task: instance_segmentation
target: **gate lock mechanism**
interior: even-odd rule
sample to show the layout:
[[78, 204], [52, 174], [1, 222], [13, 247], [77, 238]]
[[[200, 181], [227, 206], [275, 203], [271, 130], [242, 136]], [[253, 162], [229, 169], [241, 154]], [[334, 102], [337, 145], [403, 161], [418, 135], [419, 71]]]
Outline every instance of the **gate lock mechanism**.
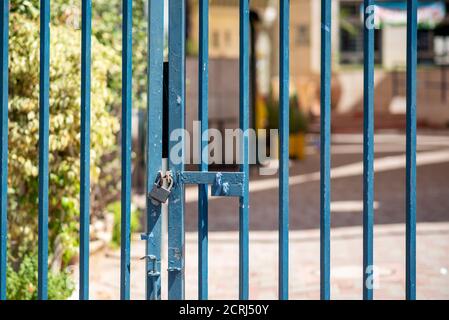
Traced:
[[167, 200], [171, 192], [173, 185], [173, 179], [170, 171], [167, 171], [163, 177], [160, 171], [157, 176], [151, 191], [150, 191], [148, 195], [153, 205], [158, 206], [162, 203], [166, 203]]
[[157, 269], [158, 260], [156, 256], [154, 255], [146, 255], [139, 259], [142, 260], [147, 259], [148, 262], [152, 263], [152, 268], [147, 272], [148, 276], [152, 277], [156, 277], [160, 276], [160, 272]]

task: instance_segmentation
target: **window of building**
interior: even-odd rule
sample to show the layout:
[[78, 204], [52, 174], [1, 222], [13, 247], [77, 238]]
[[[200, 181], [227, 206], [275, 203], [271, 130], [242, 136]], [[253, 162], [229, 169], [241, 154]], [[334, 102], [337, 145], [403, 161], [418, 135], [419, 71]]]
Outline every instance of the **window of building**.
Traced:
[[231, 32], [230, 30], [226, 30], [224, 36], [224, 40], [226, 47], [228, 47], [232, 45], [232, 39]]
[[446, 19], [441, 23], [434, 28], [436, 29], [419, 29], [417, 37], [418, 53], [417, 51], [418, 59], [418, 63], [429, 64], [447, 64], [449, 61], [449, 50], [448, 46], [449, 40], [449, 1], [446, 1]]
[[310, 43], [310, 32], [309, 25], [307, 24], [300, 24], [296, 26], [295, 41], [296, 45], [299, 46], [308, 46]]
[[[342, 1], [340, 4], [340, 24], [339, 29], [340, 39], [340, 50], [339, 58], [341, 64], [363, 64], [363, 25], [360, 16], [360, 9], [361, 1]], [[374, 33], [375, 41], [374, 40], [375, 52], [375, 63], [381, 63], [381, 50], [382, 30], [378, 30], [376, 29]]]
[[219, 36], [219, 32], [217, 31], [213, 31], [212, 34], [212, 42], [211, 40], [213, 48], [218, 49], [220, 46]]
[[[340, 64], [363, 64], [363, 25], [360, 16], [360, 9], [361, 1], [341, 0], [340, 5], [340, 60]], [[439, 51], [444, 51], [445, 36], [449, 36], [449, 0], [446, 0], [446, 19], [434, 29], [425, 29], [423, 28], [418, 30], [418, 51], [417, 53], [418, 63], [437, 63], [439, 56], [446, 54]], [[381, 63], [382, 47], [382, 30], [375, 29], [375, 63]], [[422, 0], [421, 3], [427, 0]], [[401, 40], [406, 42], [406, 39]]]
[[433, 63], [434, 61], [434, 32], [433, 30], [429, 30], [425, 29], [427, 30], [418, 30], [417, 40], [418, 54], [418, 63]]

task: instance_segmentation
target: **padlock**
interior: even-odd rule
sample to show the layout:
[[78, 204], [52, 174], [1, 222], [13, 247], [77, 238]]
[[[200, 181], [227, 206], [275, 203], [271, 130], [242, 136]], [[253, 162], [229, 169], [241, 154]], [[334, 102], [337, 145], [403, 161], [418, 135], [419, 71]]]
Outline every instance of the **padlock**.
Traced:
[[149, 194], [149, 196], [151, 200], [154, 205], [159, 205], [162, 203], [166, 203], [167, 200], [171, 192], [171, 190], [173, 183], [172, 177], [168, 175], [166, 177], [168, 176], [168, 187], [164, 186], [162, 177], [160, 172], [158, 175], [152, 189]]

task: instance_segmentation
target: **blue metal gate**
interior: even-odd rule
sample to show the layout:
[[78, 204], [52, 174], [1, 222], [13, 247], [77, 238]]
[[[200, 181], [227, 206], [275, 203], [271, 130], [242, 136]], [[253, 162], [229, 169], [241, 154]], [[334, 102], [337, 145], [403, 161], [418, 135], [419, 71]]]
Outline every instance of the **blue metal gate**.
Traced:
[[[198, 213], [199, 252], [198, 271], [199, 299], [208, 299], [208, 185], [212, 185], [213, 196], [239, 196], [239, 299], [249, 299], [249, 178], [249, 138], [245, 135], [240, 147], [244, 158], [239, 172], [225, 173], [209, 172], [207, 163], [202, 160], [199, 171], [186, 172], [182, 162], [178, 163], [169, 158], [169, 168], [173, 184], [169, 199], [168, 230], [168, 299], [184, 299], [184, 184], [197, 184], [199, 194]], [[417, 0], [408, 0], [407, 33], [407, 103], [406, 164], [406, 299], [415, 299], [416, 289], [416, 92], [417, 38]], [[330, 214], [331, 182], [330, 178], [331, 104], [331, 0], [321, 0], [321, 206], [320, 217], [321, 299], [330, 299]], [[38, 293], [39, 299], [47, 299], [48, 249], [48, 176], [49, 132], [50, 0], [41, 0], [39, 128], [39, 253]], [[81, 130], [80, 247], [80, 300], [89, 298], [90, 132], [91, 24], [91, 0], [82, 0]], [[162, 147], [164, 0], [149, 0], [148, 84], [147, 141], [147, 192], [150, 192], [161, 169]], [[280, 61], [280, 147], [279, 202], [279, 299], [288, 299], [288, 238], [289, 220], [288, 165], [289, 105], [289, 24], [290, 0], [280, 0]], [[122, 161], [122, 180], [121, 299], [130, 299], [130, 226], [131, 192], [132, 26], [132, 0], [123, 0]], [[364, 23], [364, 96], [363, 255], [363, 299], [373, 299], [373, 291], [366, 284], [373, 271], [373, 214], [374, 80], [374, 29]], [[7, 231], [8, 97], [8, 40], [9, 0], [1, 0], [0, 14], [1, 18], [1, 87], [0, 218], [0, 299], [6, 299]], [[169, 132], [184, 127], [185, 91], [185, 34], [186, 2], [182, 0], [169, 0]], [[161, 206], [147, 199], [147, 231], [142, 237], [146, 242], [146, 299], [161, 299]], [[249, 124], [249, 0], [240, 0], [240, 128], [245, 132]], [[202, 123], [201, 133], [208, 129], [208, 0], [200, 0], [199, 57], [199, 119]], [[364, 0], [364, 19], [368, 21], [374, 0]], [[201, 150], [207, 147], [208, 141], [201, 140]], [[175, 142], [170, 142], [171, 149]]]

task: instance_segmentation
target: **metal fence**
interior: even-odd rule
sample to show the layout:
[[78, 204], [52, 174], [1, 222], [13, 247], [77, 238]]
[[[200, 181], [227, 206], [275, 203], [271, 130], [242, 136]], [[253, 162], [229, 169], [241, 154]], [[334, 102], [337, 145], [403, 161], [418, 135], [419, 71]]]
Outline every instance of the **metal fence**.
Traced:
[[[207, 163], [201, 163], [199, 171], [185, 172], [183, 163], [176, 163], [169, 159], [169, 168], [174, 182], [169, 197], [168, 230], [168, 299], [184, 299], [184, 184], [197, 184], [199, 193], [198, 212], [199, 253], [198, 274], [199, 299], [208, 299], [208, 185], [212, 185], [212, 194], [216, 196], [239, 196], [239, 299], [249, 299], [249, 190], [248, 137], [245, 136], [240, 146], [244, 160], [238, 172], [225, 173], [209, 172]], [[330, 299], [330, 246], [331, 152], [331, 0], [321, 0], [321, 192], [320, 227], [321, 299]], [[407, 47], [406, 208], [406, 299], [415, 299], [416, 287], [416, 85], [417, 45], [417, 0], [408, 0]], [[49, 128], [50, 0], [40, 0], [40, 7], [39, 179], [38, 278], [38, 299], [47, 299], [48, 262], [48, 180]], [[146, 191], [150, 193], [161, 169], [162, 149], [164, 10], [164, 0], [149, 0], [148, 5], [148, 67], [147, 158]], [[280, 57], [279, 62], [280, 124], [279, 225], [279, 299], [288, 299], [289, 225], [288, 159], [289, 115], [289, 19], [290, 13], [289, 0], [279, 0], [280, 22]], [[80, 299], [89, 299], [90, 133], [91, 46], [91, 0], [82, 0], [81, 122], [80, 251]], [[122, 152], [121, 299], [130, 299], [130, 221], [131, 199], [132, 15], [132, 0], [123, 0]], [[373, 299], [373, 290], [366, 284], [373, 273], [373, 222], [374, 72], [374, 30], [364, 23], [364, 87], [363, 262], [363, 299]], [[185, 89], [185, 42], [186, 0], [169, 0], [169, 131], [184, 127]], [[9, 0], [1, 0], [1, 113], [0, 256], [0, 299], [6, 299], [7, 233], [8, 95], [8, 38]], [[148, 299], [161, 299], [161, 206], [147, 199], [147, 231], [142, 237], [146, 242], [146, 295]], [[244, 131], [249, 127], [249, 0], [241, 0], [239, 4], [240, 16], [240, 57], [239, 72], [240, 128]], [[199, 118], [202, 122], [201, 133], [208, 128], [208, 0], [201, 0], [199, 8], [200, 25], [199, 30]], [[365, 8], [374, 5], [374, 0], [364, 0]], [[208, 141], [201, 141], [201, 149], [207, 148]], [[372, 12], [365, 10], [365, 23]]]

